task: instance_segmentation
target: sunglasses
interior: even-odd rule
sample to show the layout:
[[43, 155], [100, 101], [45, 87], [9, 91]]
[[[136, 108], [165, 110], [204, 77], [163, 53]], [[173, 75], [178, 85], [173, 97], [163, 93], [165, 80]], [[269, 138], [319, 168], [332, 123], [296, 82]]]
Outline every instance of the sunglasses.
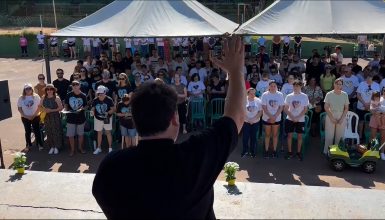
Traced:
[[125, 80], [125, 78], [117, 78], [120, 80]]
[[26, 91], [31, 90], [33, 89], [30, 87], [27, 88], [25, 88]]
[[54, 88], [47, 88], [46, 91], [54, 91]]
[[81, 84], [77, 83], [73, 83], [72, 86], [79, 86]]
[[65, 73], [57, 73], [57, 75], [63, 75]]
[[38, 80], [45, 80], [45, 78], [38, 78]]
[[79, 72], [87, 72], [83, 70], [82, 70]]

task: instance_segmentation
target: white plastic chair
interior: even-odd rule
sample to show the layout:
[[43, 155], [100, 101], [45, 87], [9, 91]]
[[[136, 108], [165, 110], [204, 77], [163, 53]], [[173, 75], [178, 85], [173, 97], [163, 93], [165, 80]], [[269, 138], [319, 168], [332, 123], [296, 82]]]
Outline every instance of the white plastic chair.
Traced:
[[[358, 128], [359, 118], [357, 114], [351, 111], [348, 111], [346, 115], [346, 125], [343, 138], [345, 139], [348, 138], [355, 139], [357, 140], [357, 144], [360, 144], [360, 138], [358, 132]], [[353, 127], [352, 122], [354, 117], [355, 119], [355, 128], [353, 131]]]

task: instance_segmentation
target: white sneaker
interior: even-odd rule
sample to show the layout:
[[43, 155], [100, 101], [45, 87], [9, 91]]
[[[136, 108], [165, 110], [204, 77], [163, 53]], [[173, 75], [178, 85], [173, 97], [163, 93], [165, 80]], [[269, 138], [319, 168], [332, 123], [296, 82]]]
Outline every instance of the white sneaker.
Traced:
[[385, 160], [385, 154], [383, 153], [379, 154], [381, 155], [381, 160]]
[[59, 152], [58, 148], [54, 148], [54, 154], [58, 154]]
[[102, 152], [101, 148], [96, 148], [96, 150], [92, 153], [95, 155], [96, 155]]
[[54, 153], [54, 148], [50, 148], [48, 155], [49, 154], [50, 155]]
[[109, 153], [112, 152], [112, 148], [109, 148]]

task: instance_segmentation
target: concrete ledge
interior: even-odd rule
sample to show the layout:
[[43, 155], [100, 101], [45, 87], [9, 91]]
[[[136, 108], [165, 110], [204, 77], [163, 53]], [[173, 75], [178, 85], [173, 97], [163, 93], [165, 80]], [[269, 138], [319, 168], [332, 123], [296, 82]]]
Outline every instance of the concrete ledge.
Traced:
[[[369, 189], [343, 188], [287, 185], [237, 182], [237, 187], [227, 187], [226, 182], [218, 181], [215, 185], [215, 200], [214, 207], [217, 217], [221, 219], [231, 219], [238, 218], [242, 219], [269, 218], [298, 218], [339, 219], [343, 218], [352, 219], [360, 219], [365, 218], [376, 219], [385, 217], [382, 211], [385, 207], [385, 191]], [[96, 219], [105, 218], [91, 193], [91, 188], [94, 174], [65, 173], [27, 171], [25, 175], [16, 175], [14, 170], [0, 170], [0, 219], [18, 218], [71, 219]]]

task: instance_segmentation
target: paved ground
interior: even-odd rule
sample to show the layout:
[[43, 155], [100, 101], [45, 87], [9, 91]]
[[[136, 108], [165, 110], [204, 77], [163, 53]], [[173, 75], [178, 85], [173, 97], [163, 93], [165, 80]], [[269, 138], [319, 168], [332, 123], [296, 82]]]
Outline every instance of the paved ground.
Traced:
[[[240, 143], [228, 160], [240, 163], [241, 170], [237, 175], [239, 181], [262, 183], [273, 183], [299, 185], [343, 187], [351, 187], [385, 189], [385, 163], [380, 162], [376, 172], [370, 175], [364, 173], [357, 169], [348, 169], [340, 173], [336, 173], [330, 169], [326, 160], [320, 153], [319, 138], [313, 138], [310, 145], [304, 161], [300, 162], [296, 160], [286, 161], [281, 157], [276, 160], [263, 160], [259, 154], [256, 159], [246, 158], [242, 159], [239, 157], [241, 149]], [[5, 120], [0, 122], [0, 137], [2, 141], [6, 165], [8, 168], [12, 161], [12, 153], [21, 150], [25, 146], [24, 137], [24, 132], [16, 106], [17, 100], [22, 91], [22, 86], [26, 82], [36, 83], [37, 74], [41, 73], [44, 66], [43, 61], [34, 61], [30, 59], [14, 60], [16, 59], [0, 59], [0, 80], [9, 80], [13, 114], [13, 118]], [[69, 172], [94, 173], [99, 163], [105, 154], [95, 156], [90, 152], [85, 155], [78, 154], [71, 158], [67, 156], [67, 150], [58, 155], [47, 155], [48, 151], [39, 152], [34, 149], [28, 155], [28, 160], [31, 165], [31, 170], [61, 172]], [[64, 69], [66, 78], [71, 74], [76, 61], [66, 62], [59, 60], [55, 60], [51, 62], [51, 69], [53, 72], [59, 67]], [[365, 65], [366, 60], [360, 60], [360, 65]], [[223, 174], [221, 174], [218, 180], [224, 180]], [[180, 137], [180, 141], [187, 137]], [[57, 77], [53, 75], [53, 80]], [[346, 62], [350, 62], [347, 58]]]
[[[215, 192], [214, 210], [218, 219], [296, 219], [300, 218], [309, 219], [373, 219], [384, 218], [384, 214], [380, 210], [385, 209], [385, 192], [381, 190], [355, 189], [350, 189], [327, 187], [255, 183], [237, 182], [235, 187], [228, 187], [226, 183], [218, 180], [214, 186]], [[10, 170], [0, 170], [0, 181], [1, 185], [0, 192], [0, 218], [8, 219], [12, 218], [45, 219], [100, 219], [105, 217], [101, 211], [91, 193], [91, 188], [94, 174], [58, 173], [29, 171], [24, 175], [16, 175]]]

